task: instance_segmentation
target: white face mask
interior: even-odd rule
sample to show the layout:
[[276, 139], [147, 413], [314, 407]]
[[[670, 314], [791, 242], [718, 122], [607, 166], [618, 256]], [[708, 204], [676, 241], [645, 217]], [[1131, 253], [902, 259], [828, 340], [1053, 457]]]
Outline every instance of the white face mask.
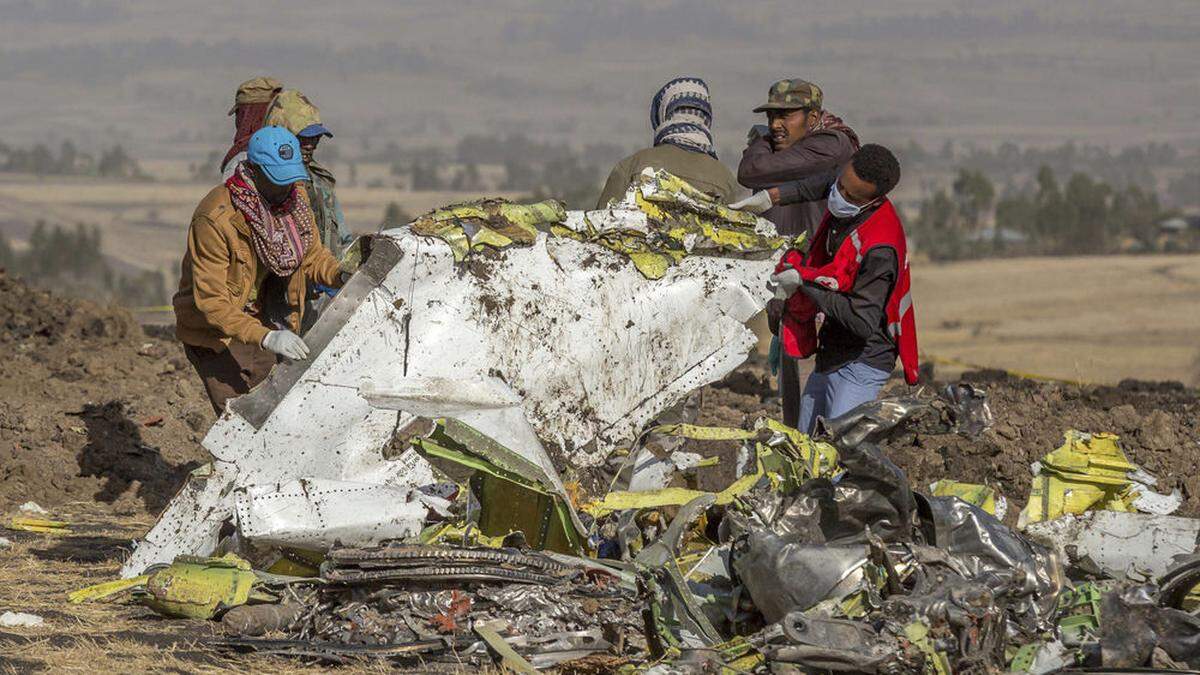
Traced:
[[858, 215], [866, 205], [860, 206], [851, 203], [843, 197], [838, 189], [837, 180], [832, 185], [827, 201], [827, 205], [828, 209], [833, 216], [840, 219], [852, 218]]

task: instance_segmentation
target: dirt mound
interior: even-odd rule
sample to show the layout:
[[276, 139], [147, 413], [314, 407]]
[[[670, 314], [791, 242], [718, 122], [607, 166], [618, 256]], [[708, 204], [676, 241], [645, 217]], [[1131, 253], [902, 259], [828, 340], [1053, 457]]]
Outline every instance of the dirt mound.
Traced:
[[1129, 457], [1159, 479], [1159, 492], [1180, 488], [1186, 500], [1178, 515], [1200, 516], [1200, 424], [1200, 396], [1178, 383], [1123, 382], [1117, 386], [1080, 386], [1072, 384], [1024, 380], [994, 371], [966, 373], [963, 378], [986, 391], [996, 424], [978, 438], [971, 439], [918, 423], [894, 436], [886, 443], [890, 456], [907, 471], [914, 487], [922, 488], [944, 476], [996, 486], [1010, 501], [1010, 519], [1025, 504], [1031, 483], [1030, 464], [1062, 444], [1065, 430], [1117, 433]]
[[147, 336], [128, 311], [67, 299], [30, 287], [0, 271], [0, 402], [0, 509], [31, 499], [47, 507], [78, 500], [95, 500], [116, 505], [120, 511], [159, 511], [189, 471], [208, 457], [197, 442], [214, 419], [209, 404], [179, 345], [172, 340]]
[[[1085, 386], [1018, 379], [998, 370], [965, 373], [961, 379], [985, 390], [996, 423], [975, 440], [950, 432], [935, 413], [917, 420], [885, 441], [886, 451], [907, 473], [914, 488], [922, 491], [941, 477], [995, 485], [1009, 501], [1009, 519], [1014, 520], [1027, 498], [1031, 483], [1030, 464], [1062, 444], [1065, 430], [1117, 433], [1129, 457], [1159, 479], [1159, 492], [1180, 488], [1186, 500], [1178, 515], [1200, 516], [1200, 393], [1177, 382], [1154, 383], [1129, 380], [1114, 386]], [[779, 402], [764, 361], [756, 357], [720, 382], [707, 388], [698, 424], [739, 426], [761, 415], [780, 416]], [[908, 392], [902, 383], [893, 382], [885, 393], [899, 394]]]

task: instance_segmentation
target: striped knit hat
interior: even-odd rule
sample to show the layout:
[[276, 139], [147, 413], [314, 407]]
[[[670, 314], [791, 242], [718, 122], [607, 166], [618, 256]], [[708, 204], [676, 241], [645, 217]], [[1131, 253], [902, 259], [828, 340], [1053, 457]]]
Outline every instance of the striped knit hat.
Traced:
[[713, 118], [708, 86], [702, 79], [694, 77], [680, 77], [667, 82], [654, 96], [650, 109], [651, 126], [654, 133], [654, 145], [669, 144], [716, 157], [711, 126]]

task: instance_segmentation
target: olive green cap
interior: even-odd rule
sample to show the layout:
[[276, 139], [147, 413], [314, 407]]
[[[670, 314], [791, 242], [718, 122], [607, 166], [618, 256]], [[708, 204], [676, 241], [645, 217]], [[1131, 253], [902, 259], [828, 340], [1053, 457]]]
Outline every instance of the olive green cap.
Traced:
[[767, 102], [754, 109], [755, 113], [770, 110], [808, 109], [817, 110], [822, 109], [823, 95], [821, 90], [816, 84], [800, 79], [785, 79], [774, 83], [769, 90]]
[[233, 115], [239, 105], [250, 103], [267, 103], [278, 93], [282, 90], [283, 86], [281, 82], [269, 76], [260, 76], [245, 81], [236, 89], [235, 101], [228, 114]]
[[322, 124], [318, 108], [300, 91], [292, 89], [286, 89], [275, 96], [265, 114], [263, 126], [282, 126], [298, 136], [325, 135], [333, 136]]

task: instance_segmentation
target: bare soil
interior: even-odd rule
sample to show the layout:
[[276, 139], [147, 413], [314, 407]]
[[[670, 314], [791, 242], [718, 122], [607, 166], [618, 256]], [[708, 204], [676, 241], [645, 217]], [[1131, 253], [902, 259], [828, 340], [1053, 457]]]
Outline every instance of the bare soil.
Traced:
[[0, 271], [0, 450], [0, 509], [32, 500], [48, 508], [71, 501], [90, 500], [113, 505], [118, 512], [159, 512], [190, 471], [209, 459], [197, 442], [215, 419], [199, 381], [179, 346], [168, 333], [150, 337], [124, 309], [65, 299], [31, 288]]

